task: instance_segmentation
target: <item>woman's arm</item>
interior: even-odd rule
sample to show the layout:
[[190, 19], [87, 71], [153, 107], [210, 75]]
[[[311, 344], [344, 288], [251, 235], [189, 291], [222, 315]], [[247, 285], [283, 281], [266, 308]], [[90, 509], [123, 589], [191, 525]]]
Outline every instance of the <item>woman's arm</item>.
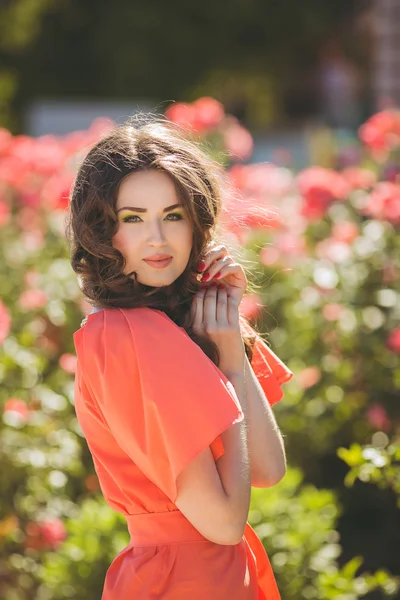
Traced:
[[276, 484], [282, 479], [286, 471], [286, 460], [283, 440], [270, 405], [252, 368], [246, 355], [245, 360], [245, 375], [247, 402], [247, 413], [246, 418], [248, 427], [247, 435], [251, 472], [251, 486], [256, 487], [268, 487]]

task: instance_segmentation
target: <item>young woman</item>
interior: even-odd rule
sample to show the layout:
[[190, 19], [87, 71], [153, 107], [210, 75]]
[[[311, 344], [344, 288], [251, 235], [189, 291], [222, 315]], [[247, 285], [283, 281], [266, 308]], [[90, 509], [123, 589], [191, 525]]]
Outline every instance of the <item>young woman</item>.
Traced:
[[248, 283], [244, 271], [219, 238], [218, 219], [221, 209], [221, 189], [218, 166], [194, 142], [187, 139], [178, 128], [161, 117], [143, 116], [116, 127], [89, 151], [78, 172], [71, 198], [67, 235], [71, 245], [71, 264], [79, 279], [82, 292], [94, 308], [73, 336], [78, 360], [75, 384], [75, 410], [93, 459], [104, 499], [113, 509], [125, 515], [131, 538], [129, 545], [115, 557], [106, 574], [102, 600], [279, 600], [279, 594], [269, 560], [259, 538], [247, 522], [251, 486], [266, 487], [276, 484], [285, 474], [284, 445], [270, 407], [284, 396], [280, 386], [293, 375], [238, 312], [239, 304]]

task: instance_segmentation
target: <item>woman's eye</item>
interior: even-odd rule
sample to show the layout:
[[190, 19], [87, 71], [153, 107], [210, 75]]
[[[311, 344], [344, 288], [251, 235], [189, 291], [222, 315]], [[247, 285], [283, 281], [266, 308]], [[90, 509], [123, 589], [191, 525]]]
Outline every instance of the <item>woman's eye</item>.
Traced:
[[[173, 221], [177, 220], [181, 220], [183, 218], [181, 214], [179, 213], [171, 213], [167, 215], [166, 219], [169, 217], [177, 217], [171, 220], [173, 220]], [[133, 221], [131, 220], [137, 218], [139, 219], [141, 218], [137, 215], [131, 215], [123, 219], [123, 222], [139, 222], [137, 221]]]

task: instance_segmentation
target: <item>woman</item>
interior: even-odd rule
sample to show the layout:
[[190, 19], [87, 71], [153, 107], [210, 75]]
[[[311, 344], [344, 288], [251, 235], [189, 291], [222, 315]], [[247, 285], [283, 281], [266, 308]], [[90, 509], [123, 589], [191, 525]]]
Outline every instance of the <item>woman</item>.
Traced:
[[221, 208], [221, 187], [218, 167], [194, 142], [187, 139], [177, 127], [160, 117], [142, 115], [116, 128], [90, 150], [79, 169], [72, 193], [67, 233], [71, 246], [71, 263], [80, 280], [81, 290], [94, 308], [73, 336], [78, 360], [75, 384], [75, 410], [90, 450], [104, 498], [111, 507], [126, 516], [131, 542], [113, 561], [106, 574], [102, 600], [221, 600], [280, 599], [273, 573], [262, 543], [247, 522], [251, 486], [265, 487], [277, 483], [285, 473], [284, 447], [270, 407], [282, 398], [281, 384], [293, 375], [237, 311], [248, 282], [242, 267], [232, 259], [225, 244], [219, 244], [218, 219]]

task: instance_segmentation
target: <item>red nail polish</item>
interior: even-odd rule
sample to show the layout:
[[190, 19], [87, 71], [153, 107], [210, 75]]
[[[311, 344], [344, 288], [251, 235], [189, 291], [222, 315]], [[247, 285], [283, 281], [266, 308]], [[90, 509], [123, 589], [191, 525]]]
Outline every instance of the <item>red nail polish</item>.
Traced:
[[209, 279], [210, 275], [211, 274], [207, 273], [202, 277], [202, 281], [207, 281]]
[[201, 271], [203, 271], [204, 270], [206, 266], [204, 262], [200, 262], [199, 267], [198, 265], [198, 270]]
[[214, 279], [218, 279], [220, 277], [221, 273], [219, 272], [215, 274], [213, 278]]

